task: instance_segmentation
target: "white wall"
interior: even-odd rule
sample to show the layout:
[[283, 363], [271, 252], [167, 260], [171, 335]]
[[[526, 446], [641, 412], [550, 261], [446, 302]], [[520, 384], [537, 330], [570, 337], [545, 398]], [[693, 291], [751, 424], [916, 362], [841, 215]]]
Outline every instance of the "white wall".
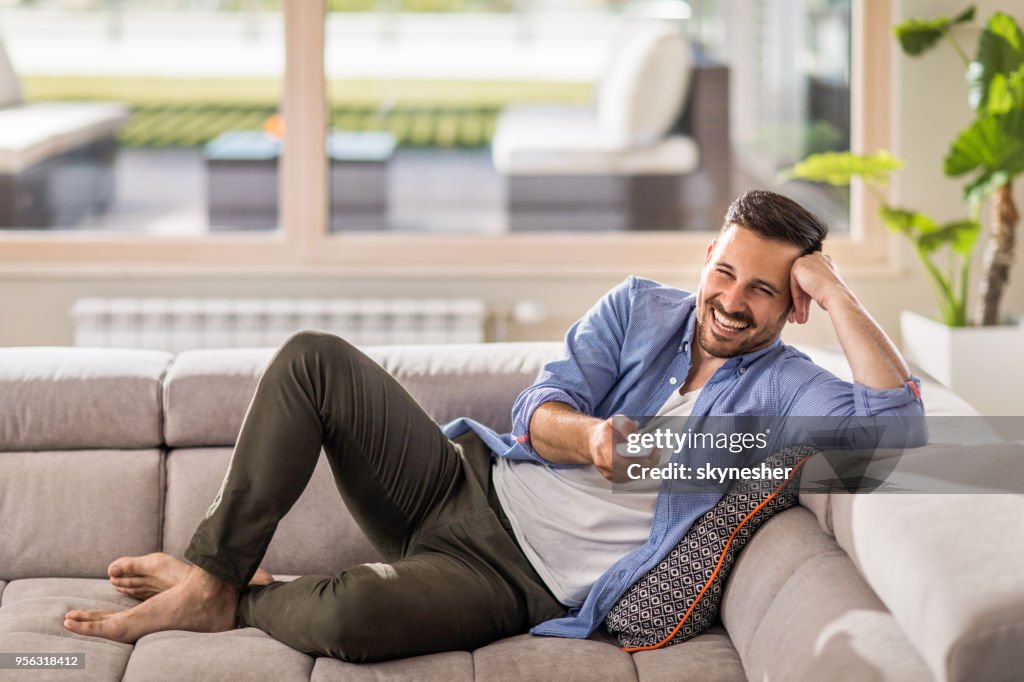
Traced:
[[[493, 306], [506, 307], [521, 299], [541, 301], [551, 314], [544, 324], [510, 329], [511, 339], [559, 339], [567, 326], [622, 277], [617, 276], [568, 279], [558, 276], [520, 279], [458, 280], [450, 278], [364, 278], [266, 275], [185, 277], [169, 275], [100, 276], [96, 275], [26, 276], [0, 272], [0, 345], [70, 345], [72, 326], [67, 314], [74, 299], [83, 296], [437, 296], [480, 295]], [[970, 119], [960, 76], [959, 60], [948, 49], [919, 60], [907, 60], [896, 50], [894, 106], [895, 152], [908, 162], [895, 189], [897, 203], [929, 212], [939, 220], [962, 216], [959, 182], [945, 179], [940, 168], [949, 138]], [[882, 325], [896, 337], [900, 309], [936, 310], [931, 294], [910, 248], [902, 243], [898, 246], [903, 264], [903, 273], [848, 276], [851, 285]], [[942, 12], [954, 13], [963, 8], [962, 0], [896, 0], [897, 16], [934, 16]], [[794, 343], [835, 342], [827, 321], [821, 313], [805, 327], [788, 329], [786, 339]], [[1006, 300], [1006, 308], [1024, 313], [1024, 265], [1015, 271]], [[683, 272], [665, 282], [691, 288], [697, 279], [694, 272]], [[1001, 5], [997, 1], [977, 2], [980, 17], [986, 17]], [[1018, 180], [1015, 197], [1024, 210], [1024, 180]]]

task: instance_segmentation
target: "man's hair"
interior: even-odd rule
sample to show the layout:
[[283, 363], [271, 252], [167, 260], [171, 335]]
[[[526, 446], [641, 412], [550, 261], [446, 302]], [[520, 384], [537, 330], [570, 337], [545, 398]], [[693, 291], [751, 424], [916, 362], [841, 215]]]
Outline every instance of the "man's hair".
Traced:
[[828, 228], [823, 221], [796, 202], [782, 195], [767, 190], [748, 190], [732, 202], [728, 209], [722, 229], [725, 230], [731, 224], [741, 225], [768, 239], [783, 241], [800, 247], [804, 255], [821, 250], [823, 241], [827, 236]]

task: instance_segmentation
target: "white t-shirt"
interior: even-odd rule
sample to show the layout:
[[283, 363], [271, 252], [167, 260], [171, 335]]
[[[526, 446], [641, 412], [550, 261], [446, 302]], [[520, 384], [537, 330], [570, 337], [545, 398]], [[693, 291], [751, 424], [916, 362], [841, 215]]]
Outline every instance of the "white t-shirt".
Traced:
[[[498, 458], [494, 465], [493, 478], [496, 492], [523, 552], [561, 604], [571, 607], [582, 604], [594, 582], [617, 561], [646, 542], [652, 525], [660, 480], [643, 480], [617, 484], [615, 493], [611, 484], [595, 467], [587, 465], [562, 468], [554, 468], [537, 462]], [[688, 416], [700, 393], [699, 389], [685, 394], [674, 391], [656, 416]]]

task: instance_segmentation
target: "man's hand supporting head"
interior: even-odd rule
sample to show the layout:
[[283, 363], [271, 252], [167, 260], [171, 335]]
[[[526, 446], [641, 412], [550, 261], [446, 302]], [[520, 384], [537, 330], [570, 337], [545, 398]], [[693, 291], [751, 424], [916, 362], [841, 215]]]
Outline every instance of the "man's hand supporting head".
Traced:
[[815, 252], [797, 259], [793, 265], [790, 278], [793, 305], [788, 320], [798, 324], [806, 323], [809, 317], [811, 302], [817, 303], [828, 314], [852, 372], [854, 381], [868, 387], [878, 389], [893, 389], [904, 385], [911, 375], [909, 368], [893, 342], [870, 315], [841, 277], [831, 257], [820, 252]]

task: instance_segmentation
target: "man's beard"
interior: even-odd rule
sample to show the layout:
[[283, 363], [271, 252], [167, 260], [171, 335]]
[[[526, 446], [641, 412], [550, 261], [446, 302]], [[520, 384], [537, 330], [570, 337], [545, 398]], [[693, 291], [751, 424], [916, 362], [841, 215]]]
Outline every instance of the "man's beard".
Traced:
[[724, 317], [747, 324], [751, 327], [755, 327], [755, 321], [749, 314], [728, 314], [717, 302], [712, 300], [704, 304], [704, 314], [697, 317], [696, 326], [697, 340], [703, 350], [713, 357], [722, 358], [729, 358], [745, 354], [758, 349], [773, 341], [779, 334], [788, 314], [788, 309], [775, 325], [737, 342], [731, 342], [727, 340], [719, 340], [711, 329], [709, 323], [705, 326], [704, 321], [713, 314], [710, 309], [716, 310]]

